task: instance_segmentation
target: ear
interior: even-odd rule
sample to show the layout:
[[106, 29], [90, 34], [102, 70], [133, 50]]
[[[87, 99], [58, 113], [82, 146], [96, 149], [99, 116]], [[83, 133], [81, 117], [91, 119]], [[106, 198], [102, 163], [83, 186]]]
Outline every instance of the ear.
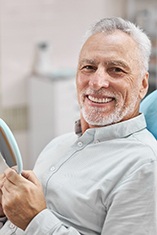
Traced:
[[148, 82], [149, 78], [149, 73], [147, 73], [149, 72], [145, 73], [141, 81], [141, 88], [139, 94], [141, 100], [144, 98], [147, 93], [149, 85], [149, 80]]

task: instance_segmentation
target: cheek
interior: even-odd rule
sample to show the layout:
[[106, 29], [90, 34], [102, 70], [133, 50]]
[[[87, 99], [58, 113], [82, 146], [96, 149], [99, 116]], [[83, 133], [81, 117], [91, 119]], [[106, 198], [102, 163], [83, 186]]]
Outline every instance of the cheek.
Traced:
[[82, 89], [83, 91], [85, 84], [84, 86], [84, 82], [82, 78], [78, 75], [77, 75], [76, 79], [76, 83], [77, 95], [79, 105], [81, 102], [81, 97]]
[[123, 106], [127, 105], [131, 102], [133, 94], [134, 88], [132, 86], [128, 86], [128, 83], [122, 82], [117, 84], [113, 87], [113, 88], [115, 96], [117, 100], [116, 106]]
[[88, 86], [88, 82], [86, 78], [83, 76], [79, 75], [78, 74], [76, 78], [76, 82], [77, 92], [79, 96], [79, 93], [83, 90]]
[[139, 97], [139, 86], [137, 83], [135, 87], [135, 85], [133, 86], [131, 86], [127, 89], [129, 90], [126, 90], [125, 97], [126, 101], [125, 99], [125, 104], [129, 105], [135, 102], [140, 102]]

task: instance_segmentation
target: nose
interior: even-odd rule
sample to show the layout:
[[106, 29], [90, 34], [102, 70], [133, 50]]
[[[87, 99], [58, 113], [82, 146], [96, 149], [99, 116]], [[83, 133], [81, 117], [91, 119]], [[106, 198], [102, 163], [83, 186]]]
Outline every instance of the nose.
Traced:
[[102, 70], [98, 70], [93, 74], [92, 74], [90, 79], [89, 82], [89, 86], [93, 89], [95, 90], [99, 90], [101, 88], [108, 88], [109, 86], [109, 78], [107, 72], [104, 71], [104, 69], [100, 69]]

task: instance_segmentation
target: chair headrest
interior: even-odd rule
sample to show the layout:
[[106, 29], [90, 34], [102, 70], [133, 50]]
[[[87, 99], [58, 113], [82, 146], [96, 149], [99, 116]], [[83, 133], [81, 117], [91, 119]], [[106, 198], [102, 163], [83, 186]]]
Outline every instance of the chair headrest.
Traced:
[[155, 137], [157, 140], [157, 90], [154, 91], [144, 98], [140, 105], [140, 112], [144, 113], [146, 119], [147, 127], [147, 128]]

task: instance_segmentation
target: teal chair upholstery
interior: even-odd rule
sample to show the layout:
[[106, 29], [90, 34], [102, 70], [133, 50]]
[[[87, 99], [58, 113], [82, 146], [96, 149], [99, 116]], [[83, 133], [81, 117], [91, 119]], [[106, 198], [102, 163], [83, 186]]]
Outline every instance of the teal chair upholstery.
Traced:
[[147, 128], [155, 137], [157, 140], [157, 90], [154, 91], [144, 98], [142, 102], [141, 103], [140, 108], [140, 112], [144, 113], [146, 119], [147, 127]]

